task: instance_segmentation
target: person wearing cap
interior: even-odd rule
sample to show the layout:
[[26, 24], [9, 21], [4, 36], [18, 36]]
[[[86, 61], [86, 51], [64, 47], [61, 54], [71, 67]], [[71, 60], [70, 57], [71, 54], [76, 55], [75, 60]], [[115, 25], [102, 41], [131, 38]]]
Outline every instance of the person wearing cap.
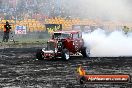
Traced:
[[11, 29], [11, 26], [7, 20], [6, 23], [4, 26], [4, 33], [3, 38], [3, 42], [8, 42], [10, 29]]

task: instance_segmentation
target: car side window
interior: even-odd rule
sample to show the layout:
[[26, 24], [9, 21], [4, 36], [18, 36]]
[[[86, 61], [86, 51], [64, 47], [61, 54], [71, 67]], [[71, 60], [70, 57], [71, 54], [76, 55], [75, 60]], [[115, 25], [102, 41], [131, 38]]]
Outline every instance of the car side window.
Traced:
[[73, 34], [73, 38], [79, 38], [79, 34]]
[[82, 36], [82, 32], [79, 32], [79, 38], [83, 37]]

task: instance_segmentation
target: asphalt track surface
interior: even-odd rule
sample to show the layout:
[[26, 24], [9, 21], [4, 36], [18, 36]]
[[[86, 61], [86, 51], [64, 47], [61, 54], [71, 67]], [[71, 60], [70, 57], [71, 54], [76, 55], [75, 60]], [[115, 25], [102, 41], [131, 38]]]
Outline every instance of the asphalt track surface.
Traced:
[[77, 79], [77, 75], [76, 73], [78, 65], [81, 64], [86, 69], [88, 73], [93, 74], [98, 74], [121, 73], [128, 74], [132, 75], [132, 59], [131, 57], [119, 58], [83, 58], [80, 56], [73, 56], [69, 61], [57, 60], [36, 60], [35, 55], [37, 48], [8, 48], [4, 49], [0, 49], [0, 88], [132, 88], [132, 84], [131, 83], [123, 84], [91, 84], [87, 83], [82, 85], [80, 85]]

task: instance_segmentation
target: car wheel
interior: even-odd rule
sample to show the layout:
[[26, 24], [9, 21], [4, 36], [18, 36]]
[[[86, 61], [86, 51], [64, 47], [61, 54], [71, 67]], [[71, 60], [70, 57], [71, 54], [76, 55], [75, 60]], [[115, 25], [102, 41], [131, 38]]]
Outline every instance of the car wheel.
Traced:
[[89, 57], [90, 55], [90, 49], [85, 47], [84, 46], [81, 50], [81, 55], [82, 53], [83, 57]]
[[89, 57], [90, 57], [90, 49], [88, 48], [86, 48], [85, 53], [86, 51], [86, 56]]
[[70, 58], [70, 54], [69, 50], [65, 49], [63, 49], [62, 52], [62, 56], [63, 60], [69, 60]]
[[37, 50], [36, 57], [38, 60], [42, 60], [43, 59], [42, 56], [42, 52], [43, 54], [42, 49], [38, 49], [40, 50]]

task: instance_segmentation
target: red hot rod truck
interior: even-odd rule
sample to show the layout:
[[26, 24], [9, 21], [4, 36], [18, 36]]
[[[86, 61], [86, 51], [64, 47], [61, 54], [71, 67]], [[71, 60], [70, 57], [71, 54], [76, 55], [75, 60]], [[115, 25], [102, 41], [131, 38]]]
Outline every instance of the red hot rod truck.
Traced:
[[71, 30], [73, 31], [62, 31], [54, 32], [52, 35], [52, 37], [49, 41], [48, 39], [47, 46], [47, 47], [37, 51], [36, 56], [36, 58], [40, 60], [45, 59], [53, 59], [60, 58], [64, 60], [68, 60], [70, 59], [70, 55], [73, 54], [80, 53], [84, 56], [82, 57], [89, 57], [90, 53], [90, 50], [88, 48], [84, 47], [84, 42], [82, 38], [82, 35], [80, 31], [75, 31]]

